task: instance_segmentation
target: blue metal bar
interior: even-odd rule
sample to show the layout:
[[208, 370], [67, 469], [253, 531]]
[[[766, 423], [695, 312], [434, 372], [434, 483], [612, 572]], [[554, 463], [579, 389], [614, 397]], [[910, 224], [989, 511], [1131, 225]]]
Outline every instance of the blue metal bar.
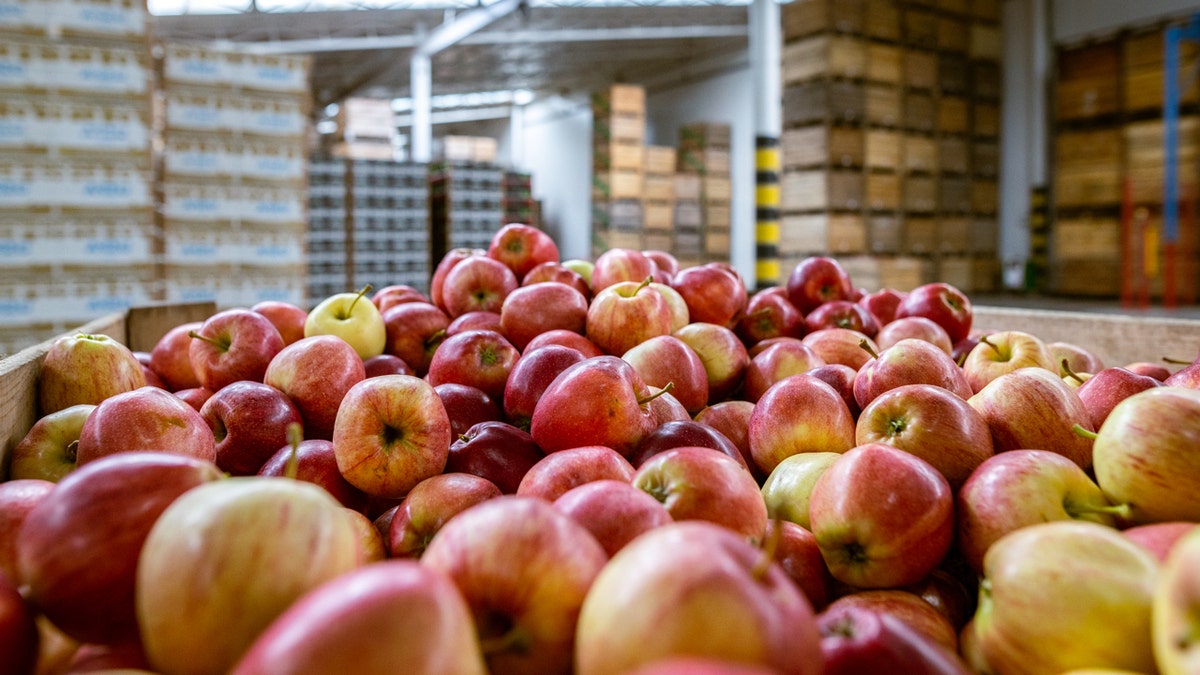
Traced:
[[[1200, 41], [1200, 15], [1193, 15], [1186, 25], [1171, 25], [1166, 28], [1164, 43], [1164, 92], [1163, 113], [1164, 135], [1164, 164], [1163, 241], [1167, 244], [1175, 244], [1179, 238], [1178, 226], [1178, 140], [1179, 108], [1181, 93], [1179, 53], [1182, 40]], [[1187, 87], [1193, 85], [1189, 80]]]

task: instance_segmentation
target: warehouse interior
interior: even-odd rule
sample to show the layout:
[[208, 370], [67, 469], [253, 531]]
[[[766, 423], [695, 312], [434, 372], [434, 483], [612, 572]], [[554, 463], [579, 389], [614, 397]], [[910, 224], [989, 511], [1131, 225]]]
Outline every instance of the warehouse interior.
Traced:
[[[146, 302], [212, 300], [224, 306], [277, 298], [307, 305], [363, 283], [425, 285], [441, 251], [480, 244], [505, 222], [528, 222], [551, 233], [565, 258], [589, 258], [608, 247], [671, 249], [683, 262], [729, 261], [753, 287], [772, 285], [805, 255], [834, 254], [862, 287], [910, 287], [938, 278], [995, 303], [1035, 303], [1198, 316], [1195, 193], [1198, 145], [1196, 0], [772, 0], [609, 2], [522, 0], [424, 3], [156, 0], [12, 0], [0, 18], [0, 84], [10, 95], [0, 109], [0, 143], [9, 158], [0, 164], [0, 346], [8, 352], [107, 312]], [[763, 228], [761, 142], [778, 144], [776, 224]]]

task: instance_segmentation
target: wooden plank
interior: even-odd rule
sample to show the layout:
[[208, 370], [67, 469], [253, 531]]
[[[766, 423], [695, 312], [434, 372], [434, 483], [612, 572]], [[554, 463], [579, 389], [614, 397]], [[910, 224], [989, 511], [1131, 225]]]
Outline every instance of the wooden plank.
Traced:
[[865, 86], [864, 95], [864, 108], [863, 113], [868, 124], [888, 127], [900, 125], [902, 121], [902, 114], [903, 88], [889, 85], [869, 83]]
[[832, 31], [857, 34], [862, 33], [865, 21], [865, 3], [861, 0], [796, 0], [780, 7], [784, 41], [790, 41], [816, 33]]
[[1079, 259], [1105, 259], [1116, 260], [1121, 257], [1121, 228], [1119, 220], [1115, 217], [1081, 216], [1081, 217], [1056, 218], [1051, 230], [1051, 245], [1052, 257], [1057, 261]]
[[839, 254], [863, 253], [867, 246], [866, 226], [863, 217], [857, 214], [827, 213], [786, 215], [781, 219], [779, 249], [790, 253]]
[[865, 151], [864, 134], [862, 128], [825, 125], [810, 126], [785, 129], [782, 134], [781, 141], [782, 164], [784, 168], [803, 168], [829, 166], [846, 168], [863, 165]]
[[781, 61], [781, 75], [784, 86], [803, 81], [826, 77], [849, 78], [861, 78], [865, 74], [867, 63], [866, 42], [859, 38], [834, 34], [823, 34], [787, 43], [783, 47]]
[[865, 166], [870, 169], [897, 170], [901, 165], [902, 142], [903, 136], [900, 132], [886, 129], [866, 129], [865, 134]]
[[902, 195], [901, 179], [900, 174], [877, 172], [866, 174], [866, 203], [868, 208], [874, 211], [894, 211], [900, 209], [902, 204], [901, 193]]

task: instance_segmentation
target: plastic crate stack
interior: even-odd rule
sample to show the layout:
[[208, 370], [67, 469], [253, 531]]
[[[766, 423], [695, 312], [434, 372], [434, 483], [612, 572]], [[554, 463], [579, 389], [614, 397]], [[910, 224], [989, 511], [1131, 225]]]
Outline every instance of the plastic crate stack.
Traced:
[[506, 171], [503, 178], [504, 206], [504, 223], [518, 223], [540, 228], [541, 224], [539, 203], [532, 196], [532, 177], [529, 173], [514, 171]]
[[161, 218], [165, 296], [168, 301], [214, 300], [219, 307], [250, 306], [263, 300], [280, 300], [298, 304], [304, 301], [305, 252], [302, 244], [307, 221], [307, 135], [309, 128], [309, 57], [240, 54], [202, 46], [170, 43], [162, 46], [159, 96], [162, 113]]
[[331, 295], [352, 289], [347, 272], [348, 251], [347, 236], [347, 161], [338, 158], [310, 157], [308, 174], [309, 178], [308, 228], [306, 239], [307, 261], [306, 294], [306, 306], [310, 307]]
[[429, 166], [429, 200], [430, 224], [429, 269], [433, 269], [447, 251], [457, 248], [472, 248], [487, 249], [493, 236], [504, 224], [503, 169], [496, 164], [484, 163], [441, 161]]
[[144, 0], [9, 0], [0, 14], [0, 354], [14, 352], [101, 316], [156, 298], [150, 128], [152, 74]]
[[350, 235], [347, 287], [354, 290], [370, 283], [376, 290], [388, 285], [403, 284], [427, 292], [431, 271], [429, 253], [430, 246], [428, 164], [387, 161], [352, 160], [347, 163], [347, 176]]

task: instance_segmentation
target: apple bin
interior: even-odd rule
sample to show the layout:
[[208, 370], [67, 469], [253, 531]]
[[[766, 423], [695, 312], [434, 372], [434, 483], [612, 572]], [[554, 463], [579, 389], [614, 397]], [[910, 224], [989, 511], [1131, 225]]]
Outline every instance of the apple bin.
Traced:
[[[853, 290], [832, 258], [804, 260], [785, 286], [749, 293], [738, 274], [716, 263], [680, 270], [669, 259], [616, 248], [605, 262], [561, 261], [545, 241], [507, 227], [496, 251], [451, 251], [435, 273], [428, 296], [405, 286], [338, 295], [291, 322], [292, 334], [209, 303], [149, 305], [102, 317], [73, 332], [107, 337], [154, 361], [94, 404], [72, 403], [72, 391], [47, 387], [63, 335], [0, 360], [0, 673], [60, 673], [112, 669], [160, 673], [713, 673], [1184, 673], [1200, 645], [1191, 615], [1200, 555], [1200, 377], [1161, 379], [1197, 365], [1161, 365], [1165, 356], [1200, 362], [1200, 320], [973, 305], [928, 284], [896, 299]], [[18, 477], [13, 459], [51, 414], [76, 439], [79, 462], [41, 480]], [[270, 358], [251, 365], [221, 363], [231, 341], [261, 339]], [[944, 314], [942, 303], [966, 305], [969, 322]], [[257, 449], [231, 451], [225, 440], [235, 434]], [[338, 334], [359, 319], [372, 329]]]

